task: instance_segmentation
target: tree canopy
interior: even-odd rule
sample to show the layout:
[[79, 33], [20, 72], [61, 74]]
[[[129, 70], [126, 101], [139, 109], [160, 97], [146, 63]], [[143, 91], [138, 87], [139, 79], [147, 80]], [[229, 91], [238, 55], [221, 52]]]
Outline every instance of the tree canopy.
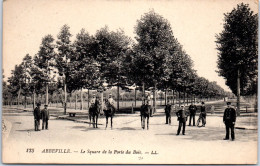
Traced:
[[253, 94], [257, 93], [256, 82], [257, 82], [258, 64], [258, 31], [258, 15], [253, 13], [249, 7], [249, 5], [241, 3], [237, 5], [237, 8], [234, 8], [230, 13], [226, 13], [224, 19], [224, 28], [222, 32], [216, 36], [217, 40], [218, 60], [219, 75], [224, 77], [226, 80], [226, 85], [229, 86], [233, 93], [235, 93], [237, 89], [237, 80], [238, 74], [237, 72], [239, 68], [240, 74], [240, 89], [242, 94]]

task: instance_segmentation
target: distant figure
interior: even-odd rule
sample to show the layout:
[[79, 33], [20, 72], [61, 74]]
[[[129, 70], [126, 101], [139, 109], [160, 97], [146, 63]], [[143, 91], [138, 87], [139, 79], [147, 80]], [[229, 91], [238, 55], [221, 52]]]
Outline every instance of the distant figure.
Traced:
[[45, 127], [46, 130], [48, 130], [48, 126], [49, 114], [48, 105], [44, 105], [44, 109], [41, 111], [42, 123], [42, 129], [43, 131]]
[[200, 103], [203, 105], [201, 105], [201, 109], [202, 123], [202, 127], [205, 127], [206, 123], [206, 110], [205, 103], [204, 102]]
[[166, 120], [166, 124], [168, 124], [168, 121], [170, 125], [171, 123], [171, 113], [172, 107], [171, 109], [172, 105], [171, 106], [169, 100], [167, 100], [167, 104], [165, 108]]
[[181, 111], [180, 109], [176, 114], [178, 118], [179, 124], [177, 132], [176, 136], [177, 135], [179, 135], [181, 130], [181, 128], [183, 125], [182, 134], [185, 135], [185, 131], [187, 116], [187, 112], [185, 110], [183, 104], [181, 107]]
[[35, 131], [40, 131], [39, 128], [40, 124], [41, 114], [40, 108], [41, 104], [39, 103], [37, 103], [37, 105], [35, 109], [34, 110], [34, 121]]
[[224, 140], [229, 140], [229, 127], [231, 130], [231, 136], [233, 142], [235, 140], [234, 125], [235, 127], [236, 117], [236, 113], [235, 109], [231, 107], [231, 102], [227, 102], [227, 107], [224, 112], [223, 121], [226, 127], [226, 138], [225, 136]]
[[152, 109], [151, 106], [151, 97], [149, 91], [146, 96], [146, 103], [148, 106], [149, 111], [150, 113], [150, 117], [154, 116], [153, 115]]
[[211, 105], [211, 114], [214, 114], [215, 110], [214, 104], [212, 107]]
[[195, 126], [195, 117], [197, 109], [196, 105], [193, 104], [193, 101], [189, 107], [189, 112], [190, 116], [189, 121], [189, 126], [191, 126], [191, 120], [193, 117], [193, 126]]

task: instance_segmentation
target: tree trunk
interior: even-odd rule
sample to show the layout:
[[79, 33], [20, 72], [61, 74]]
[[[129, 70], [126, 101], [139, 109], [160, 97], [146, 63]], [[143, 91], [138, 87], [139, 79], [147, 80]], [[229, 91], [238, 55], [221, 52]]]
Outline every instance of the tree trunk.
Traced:
[[77, 110], [77, 90], [75, 93], [76, 96], [75, 97], [75, 110]]
[[142, 104], [145, 104], [145, 85], [146, 84], [142, 83]]
[[137, 91], [135, 87], [135, 106], [136, 108], [136, 98], [137, 92], [136, 91]]
[[80, 95], [81, 104], [80, 105], [80, 110], [83, 110], [83, 88], [81, 88]]
[[67, 104], [67, 88], [66, 90], [67, 86], [65, 82], [64, 87], [64, 115], [66, 115], [66, 109], [67, 107], [66, 108]]
[[187, 106], [189, 103], [189, 96], [187, 92], [187, 98], [186, 102], [187, 100]]
[[178, 92], [179, 96], [179, 108], [181, 104], [181, 98], [180, 91]]
[[54, 99], [53, 98], [53, 94], [50, 94], [50, 106], [53, 106]]
[[156, 101], [156, 85], [154, 86], [153, 97], [153, 105], [154, 109], [153, 113], [157, 112], [156, 111], [156, 104], [157, 106]]
[[237, 82], [237, 114], [239, 117], [240, 113], [240, 71], [238, 68], [238, 72], [237, 75], [238, 73]]
[[72, 108], [71, 104], [72, 92], [71, 92], [69, 96], [70, 108]]
[[162, 105], [163, 95], [164, 94], [160, 93], [160, 105]]
[[101, 93], [101, 113], [103, 113], [103, 90]]
[[48, 105], [48, 100], [49, 102], [48, 97], [48, 82], [46, 85], [46, 99], [45, 104]]
[[17, 110], [19, 106], [20, 92], [21, 94], [21, 87], [18, 92], [17, 103]]
[[184, 89], [183, 96], [183, 103], [185, 106], [185, 100], [186, 100], [185, 96], [186, 96], [185, 90]]
[[172, 104], [174, 104], [174, 90], [172, 90]]
[[89, 96], [90, 92], [89, 94], [89, 88], [88, 90], [88, 94], [87, 98], [88, 104], [88, 110], [89, 108], [89, 98], [90, 100]]
[[119, 113], [119, 96], [120, 98], [119, 91], [119, 84], [117, 87], [117, 110]]
[[167, 93], [168, 89], [165, 89], [165, 105], [167, 105]]
[[25, 99], [24, 103], [24, 107], [26, 110], [27, 102], [26, 98], [27, 99], [25, 94], [24, 99]]

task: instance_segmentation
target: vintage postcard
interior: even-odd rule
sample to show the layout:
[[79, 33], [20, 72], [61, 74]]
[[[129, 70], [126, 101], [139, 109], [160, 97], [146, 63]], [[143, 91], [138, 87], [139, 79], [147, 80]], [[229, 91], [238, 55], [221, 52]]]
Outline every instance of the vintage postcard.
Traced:
[[258, 163], [258, 120], [257, 94], [258, 74], [258, 1], [252, 0], [183, 0], [159, 0], [155, 1], [141, 0], [100, 0], [3, 0], [3, 7], [2, 122], [2, 162], [6, 164], [12, 163], [21, 164], [254, 164]]

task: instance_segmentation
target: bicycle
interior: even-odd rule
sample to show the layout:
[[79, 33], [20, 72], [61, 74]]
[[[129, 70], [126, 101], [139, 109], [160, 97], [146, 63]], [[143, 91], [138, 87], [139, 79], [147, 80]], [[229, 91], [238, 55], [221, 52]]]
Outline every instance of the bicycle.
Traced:
[[[201, 127], [204, 126], [206, 124], [203, 124], [203, 121], [205, 121], [204, 116], [203, 118], [202, 113], [200, 113], [199, 117], [196, 124], [197, 127]], [[200, 125], [201, 122], [201, 126]]]

